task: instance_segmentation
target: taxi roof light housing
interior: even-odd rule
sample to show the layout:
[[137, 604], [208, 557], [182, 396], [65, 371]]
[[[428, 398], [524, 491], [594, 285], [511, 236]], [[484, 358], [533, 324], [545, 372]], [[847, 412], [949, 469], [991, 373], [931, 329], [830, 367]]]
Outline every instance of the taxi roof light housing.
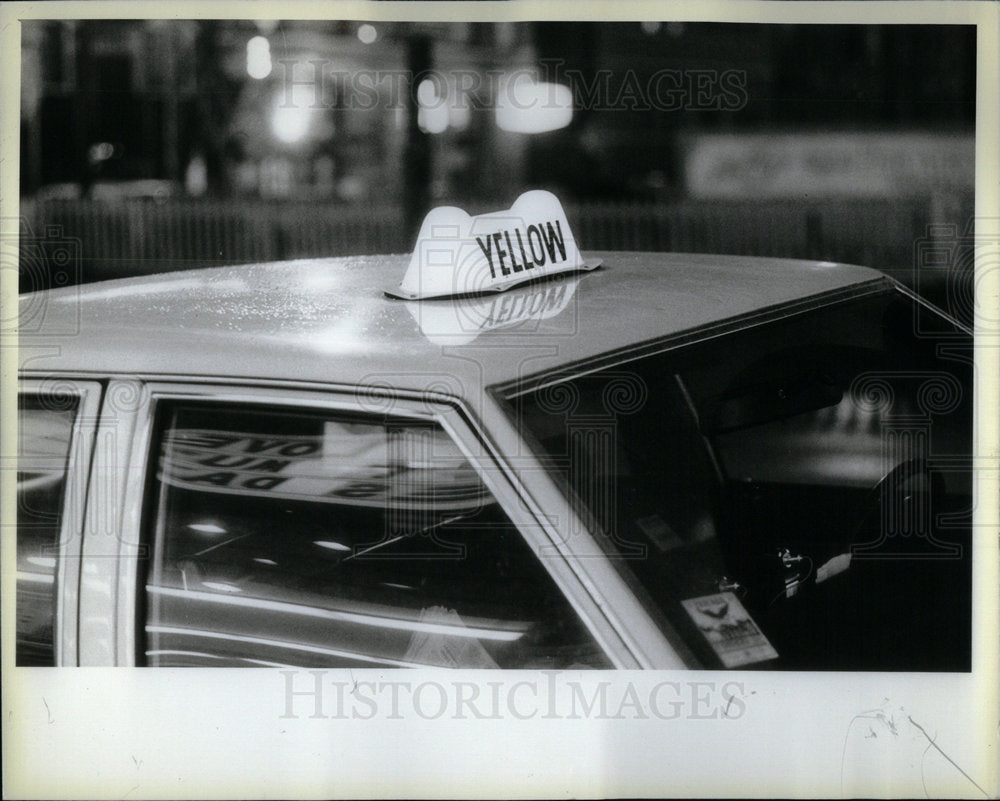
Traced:
[[504, 291], [524, 283], [553, 275], [593, 270], [601, 265], [600, 260], [585, 260], [579, 250], [561, 203], [555, 195], [543, 190], [531, 190], [521, 195], [510, 209], [473, 216], [458, 207], [438, 207], [429, 212], [422, 223], [406, 272], [399, 286], [385, 290], [390, 297], [413, 300], [462, 296]]

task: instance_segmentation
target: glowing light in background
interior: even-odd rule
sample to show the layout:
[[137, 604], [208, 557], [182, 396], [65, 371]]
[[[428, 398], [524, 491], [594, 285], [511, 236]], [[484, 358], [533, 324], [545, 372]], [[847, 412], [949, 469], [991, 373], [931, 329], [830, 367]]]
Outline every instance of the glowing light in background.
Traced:
[[92, 165], [110, 159], [114, 154], [114, 147], [111, 143], [105, 142], [92, 144], [88, 151], [88, 159]]
[[366, 23], [361, 25], [358, 29], [357, 36], [360, 41], [365, 44], [371, 44], [377, 40], [377, 32], [374, 26]]
[[471, 109], [468, 100], [457, 99], [449, 105], [449, 119], [448, 123], [449, 127], [460, 131], [466, 129], [469, 124], [471, 116]]
[[569, 87], [561, 84], [535, 82], [528, 79], [507, 82], [498, 97], [496, 107], [496, 123], [501, 130], [515, 133], [534, 134], [557, 130], [569, 126], [573, 115], [573, 96]]
[[312, 85], [292, 85], [290, 98], [285, 94], [280, 94], [278, 98], [278, 104], [272, 119], [272, 129], [276, 136], [284, 142], [292, 144], [302, 140], [308, 132], [317, 108], [314, 108], [316, 91]]
[[660, 21], [643, 21], [641, 24], [641, 28], [644, 33], [648, 35], [654, 35], [659, 32], [662, 27]]
[[418, 102], [421, 107], [430, 107], [438, 104], [441, 99], [434, 81], [430, 79], [425, 79], [418, 85], [417, 92], [417, 96]]
[[248, 41], [246, 47], [246, 69], [249, 76], [259, 80], [268, 77], [272, 70], [272, 63], [269, 42], [264, 36], [255, 36]]
[[418, 127], [426, 133], [437, 134], [444, 132], [448, 128], [450, 112], [444, 97], [438, 93], [438, 89], [433, 80], [425, 79], [417, 87], [418, 113]]

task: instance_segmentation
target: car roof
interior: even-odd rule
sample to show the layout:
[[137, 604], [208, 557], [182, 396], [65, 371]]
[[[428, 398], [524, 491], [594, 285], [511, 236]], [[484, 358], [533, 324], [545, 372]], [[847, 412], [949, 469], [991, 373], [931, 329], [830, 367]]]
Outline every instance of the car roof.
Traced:
[[869, 268], [825, 262], [709, 255], [611, 252], [586, 254], [604, 261], [601, 269], [525, 285], [504, 293], [443, 300], [406, 301], [385, 297], [383, 290], [399, 283], [409, 259], [403, 255], [311, 259], [200, 269], [99, 282], [21, 296], [20, 339], [22, 372], [283, 380], [385, 386], [419, 391], [431, 387], [458, 396], [475, 397], [483, 388], [759, 312], [889, 279]]

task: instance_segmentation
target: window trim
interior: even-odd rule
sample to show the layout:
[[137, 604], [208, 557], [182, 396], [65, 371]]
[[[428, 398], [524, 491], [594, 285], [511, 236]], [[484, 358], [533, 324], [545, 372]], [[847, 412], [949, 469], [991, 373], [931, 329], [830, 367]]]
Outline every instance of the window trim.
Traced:
[[[59, 536], [59, 550], [54, 578], [56, 595], [53, 637], [54, 665], [61, 666], [78, 664], [79, 642], [79, 608], [83, 543], [95, 438], [98, 427], [102, 387], [99, 382], [52, 376], [48, 378], [22, 378], [18, 383], [18, 397], [54, 393], [77, 397], [77, 407], [71, 430], [71, 437], [66, 467], [66, 485], [63, 496]], [[17, 449], [21, 448], [19, 426]]]
[[[896, 280], [885, 274], [863, 283], [829, 291], [797, 301], [763, 309], [710, 325], [639, 343], [574, 362], [570, 362], [535, 373], [527, 373], [512, 380], [497, 382], [484, 390], [502, 402], [507, 402], [519, 396], [603, 370], [623, 367], [632, 362], [761, 326], [881, 293], [890, 294], [895, 291], [916, 297]], [[964, 330], [967, 328], [927, 301], [921, 300], [921, 304]]]
[[[560, 551], [552, 550], [552, 524], [538, 521], [551, 519], [534, 502], [523, 504], [516, 475], [504, 467], [493, 449], [483, 447], [486, 438], [453, 399], [394, 390], [383, 395], [332, 388], [305, 389], [267, 382], [257, 383], [188, 382], [151, 380], [144, 383], [137, 381], [112, 381], [107, 395], [127, 395], [135, 399], [130, 413], [114, 418], [109, 415], [104, 431], [118, 446], [115, 453], [102, 453], [100, 477], [93, 490], [105, 500], [104, 518], [116, 521], [117, 537], [94, 537], [99, 546], [89, 552], [91, 569], [101, 574], [101, 580], [90, 585], [114, 599], [113, 631], [105, 631], [88, 653], [85, 664], [137, 665], [145, 619], [141, 601], [139, 559], [134, 558], [152, 545], [142, 540], [142, 515], [148, 483], [156, 413], [161, 402], [182, 401], [258, 404], [378, 416], [390, 413], [399, 419], [438, 423], [464, 453], [535, 553], [543, 548], [559, 558], [541, 559], [543, 567], [582, 619], [585, 626], [616, 668], [637, 668], [649, 660], [636, 658], [634, 638], [624, 639], [616, 629], [621, 622], [609, 614], [609, 597], [620, 602], [623, 585], [596, 593], [588, 574], [581, 575]], [[608, 562], [602, 576], [619, 585], [618, 574]], [[639, 627], [663, 636], [651, 624]], [[114, 576], [108, 565], [115, 563]]]

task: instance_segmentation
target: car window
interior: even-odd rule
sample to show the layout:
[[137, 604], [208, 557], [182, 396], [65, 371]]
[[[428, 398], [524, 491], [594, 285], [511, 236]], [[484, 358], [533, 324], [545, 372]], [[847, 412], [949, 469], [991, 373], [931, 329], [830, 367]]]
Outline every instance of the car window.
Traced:
[[44, 400], [38, 396], [23, 393], [19, 398], [19, 423], [17, 495], [16, 665], [53, 666], [58, 555], [67, 477], [67, 469], [78, 402], [75, 396], [46, 394]]
[[971, 662], [972, 337], [896, 291], [886, 291], [814, 310], [580, 376], [567, 376], [510, 398], [510, 410], [590, 524], [663, 621], [667, 636], [680, 636], [702, 666], [801, 669], [969, 670]]
[[529, 667], [603, 667], [609, 664], [535, 554], [446, 433], [436, 424], [333, 413], [213, 403], [164, 402], [158, 411], [145, 532], [153, 547], [145, 585], [145, 637], [140, 660], [151, 666], [214, 665]]

